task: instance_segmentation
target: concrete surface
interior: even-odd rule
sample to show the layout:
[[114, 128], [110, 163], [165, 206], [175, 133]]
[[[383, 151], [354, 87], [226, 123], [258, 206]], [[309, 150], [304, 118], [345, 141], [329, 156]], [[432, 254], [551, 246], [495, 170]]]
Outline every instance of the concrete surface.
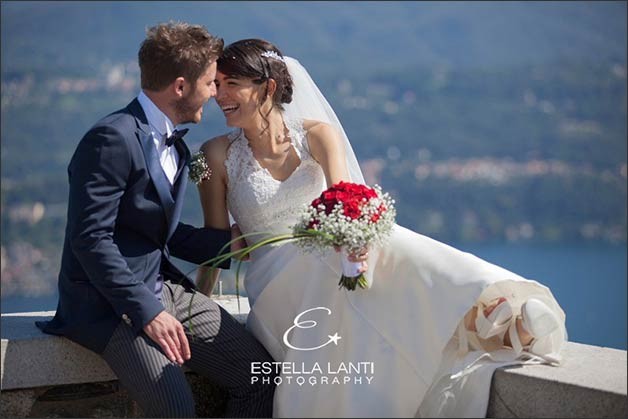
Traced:
[[507, 367], [497, 370], [493, 377], [491, 393], [487, 417], [511, 418], [518, 417], [543, 418], [559, 418], [563, 417], [576, 418], [624, 418], [628, 415], [627, 402], [627, 351], [568, 342], [564, 349], [564, 363], [559, 368], [545, 365], [527, 365]]
[[[42, 334], [33, 322], [50, 318], [55, 312], [2, 314], [0, 417], [141, 417], [142, 413], [123, 388], [119, 387], [116, 378], [105, 363], [96, 355], [64, 338]], [[564, 351], [564, 362], [562, 366], [531, 365], [507, 367], [497, 370], [493, 377], [487, 417], [528, 417], [532, 418], [555, 417], [627, 417], [627, 364], [626, 351], [568, 342]], [[224, 408], [225, 395], [223, 391], [204, 378], [189, 371], [187, 375], [196, 397], [198, 416], [220, 416]], [[241, 310], [239, 314], [235, 296], [222, 296], [215, 300], [244, 323], [249, 309], [247, 298], [240, 298]]]
[[[115, 376], [104, 361], [96, 354], [67, 339], [42, 333], [35, 325], [35, 321], [48, 320], [54, 315], [54, 311], [46, 312], [12, 313], [2, 313], [1, 318], [2, 339], [0, 348], [1, 353], [0, 390], [7, 390], [56, 385], [76, 384], [116, 380]], [[233, 296], [224, 296], [213, 299], [241, 322], [245, 322], [249, 307], [247, 298], [240, 298], [240, 312], [238, 312], [237, 299]]]

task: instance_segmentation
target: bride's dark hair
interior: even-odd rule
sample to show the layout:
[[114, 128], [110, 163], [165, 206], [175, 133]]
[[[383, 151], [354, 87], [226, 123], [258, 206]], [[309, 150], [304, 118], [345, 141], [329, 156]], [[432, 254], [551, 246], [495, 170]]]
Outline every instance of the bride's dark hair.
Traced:
[[[262, 39], [244, 39], [230, 44], [223, 51], [217, 62], [218, 70], [229, 77], [238, 78], [247, 78], [252, 79], [254, 83], [261, 84], [272, 78], [276, 83], [276, 90], [273, 95], [272, 100], [273, 105], [283, 110], [283, 104], [292, 102], [293, 82], [283, 59], [283, 55], [278, 48], [271, 43]], [[265, 95], [261, 100], [265, 99]]]

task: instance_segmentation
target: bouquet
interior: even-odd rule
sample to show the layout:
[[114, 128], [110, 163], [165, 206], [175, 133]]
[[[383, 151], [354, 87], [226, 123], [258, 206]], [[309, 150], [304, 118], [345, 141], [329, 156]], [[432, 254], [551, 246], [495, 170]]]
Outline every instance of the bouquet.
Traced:
[[356, 290], [356, 285], [367, 289], [367, 282], [364, 274], [360, 271], [361, 263], [349, 262], [348, 255], [359, 252], [372, 244], [383, 244], [390, 234], [395, 220], [395, 210], [393, 206], [394, 201], [377, 186], [371, 188], [365, 185], [341, 181], [327, 189], [306, 208], [299, 222], [293, 228], [294, 235], [297, 239], [296, 244], [309, 251], [314, 250], [322, 251], [331, 246], [341, 249], [342, 257], [342, 273], [339, 283], [339, 287], [344, 287], [349, 290]]
[[[238, 262], [235, 275], [238, 310], [240, 309], [239, 296], [239, 273], [244, 256], [263, 246], [284, 241], [292, 241], [306, 251], [324, 251], [330, 247], [339, 248], [342, 254], [342, 274], [338, 285], [352, 291], [358, 286], [363, 289], [368, 288], [368, 284], [364, 274], [360, 271], [361, 263], [354, 263], [348, 260], [350, 254], [359, 252], [373, 244], [381, 245], [388, 239], [394, 225], [396, 212], [394, 206], [394, 200], [377, 185], [372, 188], [365, 185], [341, 181], [322, 192], [320, 196], [306, 206], [297, 224], [293, 226], [292, 233], [271, 237], [235, 251], [227, 252], [232, 243], [253, 236], [267, 236], [267, 233], [257, 232], [242, 235], [229, 242], [219, 251], [219, 255], [201, 264], [214, 269], [227, 259], [236, 258]], [[196, 170], [204, 176], [210, 177], [212, 172], [206, 173], [205, 167], [199, 165]], [[193, 333], [193, 325], [190, 311], [190, 332]], [[191, 310], [193, 296], [188, 309]]]
[[284, 241], [293, 241], [306, 251], [324, 251], [330, 247], [340, 248], [342, 255], [342, 272], [338, 287], [354, 291], [358, 285], [362, 289], [369, 287], [364, 275], [360, 270], [361, 264], [348, 261], [348, 255], [358, 252], [373, 244], [383, 244], [392, 231], [396, 213], [394, 206], [394, 200], [377, 185], [372, 188], [365, 185], [341, 181], [322, 192], [320, 196], [306, 206], [297, 224], [293, 226], [291, 233], [266, 238], [252, 245], [230, 252], [226, 251], [232, 243], [253, 236], [267, 236], [267, 233], [259, 232], [245, 234], [229, 242], [219, 251], [219, 255], [200, 265], [215, 268], [229, 258], [239, 259], [235, 274], [236, 280], [236, 291], [239, 307], [239, 272], [244, 256], [263, 246]]

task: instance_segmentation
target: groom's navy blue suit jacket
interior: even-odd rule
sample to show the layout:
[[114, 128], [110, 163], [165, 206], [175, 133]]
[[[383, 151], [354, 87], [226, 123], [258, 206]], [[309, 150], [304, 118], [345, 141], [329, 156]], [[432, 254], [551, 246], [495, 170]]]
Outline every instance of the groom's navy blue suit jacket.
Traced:
[[97, 352], [103, 351], [118, 324], [123, 320], [138, 333], [164, 308], [156, 292], [164, 278], [194, 286], [169, 260], [170, 255], [195, 263], [201, 263], [217, 255], [222, 246], [230, 240], [230, 232], [207, 228], [196, 228], [179, 221], [187, 181], [190, 152], [182, 140], [174, 143], [180, 157], [175, 183], [171, 185], [161, 167], [146, 117], [136, 98], [127, 107], [104, 118], [95, 124], [80, 141], [68, 167], [69, 191], [67, 224], [59, 278], [59, 302], [55, 317], [42, 327], [45, 332], [64, 336]]

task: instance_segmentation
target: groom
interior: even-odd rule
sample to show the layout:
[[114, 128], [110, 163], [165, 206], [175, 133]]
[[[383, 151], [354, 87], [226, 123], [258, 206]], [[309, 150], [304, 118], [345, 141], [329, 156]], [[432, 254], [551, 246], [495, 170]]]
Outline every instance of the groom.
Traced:
[[181, 137], [187, 130], [175, 130], [176, 125], [201, 122], [203, 105], [215, 94], [216, 61], [223, 49], [223, 40], [210, 35], [203, 26], [169, 22], [150, 28], [138, 54], [142, 91], [129, 105], [97, 122], [80, 141], [68, 167], [69, 183], [68, 217], [59, 280], [59, 302], [55, 317], [46, 324], [39, 324], [45, 332], [64, 336], [100, 354], [141, 407], [147, 417], [187, 417], [195, 415], [194, 400], [181, 365], [186, 366], [206, 376], [229, 392], [226, 417], [271, 417], [274, 387], [268, 384], [252, 385], [250, 381], [251, 362], [273, 361], [265, 350], [228, 312], [194, 289], [194, 284], [169, 261], [171, 255], [199, 264], [215, 256], [232, 237], [229, 231], [193, 227], [179, 221], [188, 174], [189, 151]]

